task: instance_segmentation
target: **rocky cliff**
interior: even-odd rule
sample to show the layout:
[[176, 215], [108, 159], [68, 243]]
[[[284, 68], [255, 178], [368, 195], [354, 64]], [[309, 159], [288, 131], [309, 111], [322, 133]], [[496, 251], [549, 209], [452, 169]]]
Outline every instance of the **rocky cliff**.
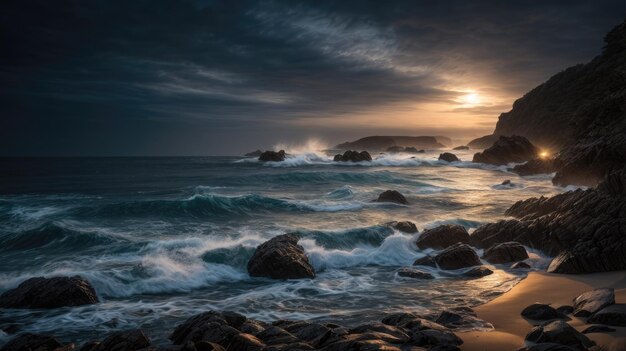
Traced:
[[514, 103], [512, 110], [501, 114], [493, 135], [522, 135], [540, 147], [559, 152], [556, 159], [557, 171], [554, 182], [560, 184], [577, 184], [594, 185], [607, 173], [622, 166], [626, 161], [626, 21], [609, 32], [605, 38], [606, 44], [601, 54], [588, 63], [571, 67], [557, 74], [544, 83], [535, 88]]
[[334, 148], [345, 150], [357, 149], [362, 150], [385, 150], [392, 146], [410, 147], [414, 147], [418, 149], [425, 149], [442, 148], [447, 145], [451, 145], [451, 141], [449, 138], [441, 136], [368, 136], [352, 142], [346, 142], [338, 145]]

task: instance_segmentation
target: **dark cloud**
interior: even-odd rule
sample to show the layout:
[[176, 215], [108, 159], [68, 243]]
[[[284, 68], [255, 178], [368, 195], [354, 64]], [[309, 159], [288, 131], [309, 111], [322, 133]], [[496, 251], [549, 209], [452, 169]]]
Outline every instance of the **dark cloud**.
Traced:
[[[334, 143], [373, 132], [445, 133], [456, 136], [487, 131], [499, 113], [519, 95], [569, 65], [586, 61], [600, 52], [602, 36], [624, 16], [622, 1], [543, 1], [539, 2], [465, 1], [399, 1], [391, 3], [378, 1], [144, 1], [6, 1], [0, 3], [0, 135], [3, 155], [182, 155], [233, 154], [282, 141], [292, 142], [312, 135]], [[445, 129], [419, 122], [431, 116], [415, 116], [416, 124], [410, 131], [390, 122], [405, 116], [410, 106], [447, 104], [440, 112], [458, 114], [460, 119], [480, 116], [474, 124]], [[465, 106], [458, 102], [461, 85], [480, 85], [482, 92], [504, 100], [478, 106]], [[380, 113], [379, 124], [359, 123], [359, 116]]]

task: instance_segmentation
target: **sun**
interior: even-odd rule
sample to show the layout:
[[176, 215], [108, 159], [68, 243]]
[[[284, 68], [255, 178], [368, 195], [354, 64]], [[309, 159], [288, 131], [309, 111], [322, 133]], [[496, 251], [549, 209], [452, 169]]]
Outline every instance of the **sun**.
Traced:
[[471, 105], [475, 105], [479, 103], [480, 103], [481, 100], [479, 95], [476, 93], [469, 93], [461, 97], [462, 101], [467, 104]]

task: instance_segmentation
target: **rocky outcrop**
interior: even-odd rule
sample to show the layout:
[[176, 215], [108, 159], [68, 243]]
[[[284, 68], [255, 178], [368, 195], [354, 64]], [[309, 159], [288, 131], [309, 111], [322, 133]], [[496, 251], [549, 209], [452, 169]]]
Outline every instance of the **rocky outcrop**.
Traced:
[[424, 230], [421, 235], [417, 239], [416, 244], [418, 248], [423, 249], [431, 248], [434, 249], [443, 249], [448, 247], [457, 243], [470, 243], [470, 236], [467, 230], [462, 226], [449, 224], [447, 225], [443, 225], [430, 229]]
[[267, 161], [280, 162], [285, 160], [286, 154], [284, 150], [281, 150], [277, 152], [275, 151], [266, 151], [262, 153], [259, 157], [259, 161]]
[[446, 152], [439, 155], [438, 160], [442, 161], [451, 162], [456, 162], [460, 161], [458, 157], [454, 154], [452, 153]]
[[468, 146], [456, 146], [458, 147], [454, 147], [453, 150], [469, 150], [470, 147]]
[[556, 171], [556, 167], [553, 158], [537, 158], [537, 159], [533, 159], [523, 164], [514, 166], [512, 170], [513, 172], [518, 174], [521, 176], [526, 176], [540, 174], [548, 174], [552, 173]]
[[601, 288], [588, 291], [576, 297], [573, 301], [573, 315], [577, 317], [589, 317], [603, 308], [607, 306], [615, 304], [615, 294], [613, 288]]
[[443, 148], [447, 138], [441, 137], [442, 142], [438, 141], [438, 137], [432, 136], [418, 136], [414, 137], [408, 136], [368, 136], [352, 142], [347, 142], [340, 144], [334, 148], [342, 150], [360, 149], [374, 151], [386, 150], [387, 148], [396, 146], [411, 147], [419, 149], [428, 149]]
[[397, 230], [406, 233], [417, 233], [418, 231], [417, 227], [416, 227], [415, 223], [408, 221], [400, 221], [398, 222], [391, 222], [391, 226]]
[[427, 272], [420, 270], [412, 268], [401, 268], [397, 273], [399, 277], [411, 278], [416, 279], [434, 279], [433, 275]]
[[529, 161], [539, 156], [540, 150], [524, 137], [514, 135], [509, 137], [501, 136], [498, 139], [492, 146], [474, 155], [473, 162], [500, 165], [505, 165], [509, 163], [517, 163]]
[[460, 243], [454, 245], [447, 248], [435, 256], [435, 260], [439, 268], [446, 270], [453, 270], [468, 267], [481, 265], [481, 261], [475, 251], [468, 245]]
[[470, 243], [476, 247], [487, 248], [499, 243], [514, 241], [531, 248], [538, 249], [551, 256], [555, 257], [548, 268], [548, 272], [563, 273], [587, 273], [626, 269], [626, 238], [624, 229], [626, 225], [626, 169], [609, 174], [596, 189], [578, 190], [568, 192], [548, 198], [533, 198], [518, 202], [506, 211], [506, 215], [518, 218], [484, 225], [476, 229], [472, 234]]
[[370, 154], [366, 151], [360, 151], [362, 152], [347, 150], [349, 151], [345, 151], [343, 155], [339, 154], [335, 155], [333, 161], [338, 162], [355, 162], [372, 161], [372, 158]]
[[247, 268], [250, 275], [256, 277], [267, 277], [275, 279], [288, 279], [311, 278], [315, 278], [315, 272], [308, 259], [302, 247], [298, 243], [299, 237], [295, 234], [286, 234], [275, 237], [264, 243], [258, 246], [254, 254], [248, 262]]
[[24, 333], [8, 341], [0, 350], [1, 351], [70, 351], [74, 349], [74, 344], [63, 345], [55, 338], [51, 336], [38, 334]]
[[489, 262], [495, 264], [508, 263], [520, 261], [527, 259], [529, 257], [526, 250], [523, 245], [516, 242], [504, 242], [506, 243], [497, 244], [491, 247], [484, 251], [483, 258]]
[[563, 321], [557, 320], [534, 328], [526, 335], [525, 340], [536, 343], [554, 343], [571, 347], [577, 350], [586, 350], [595, 344], [594, 342]]
[[255, 150], [257, 151], [250, 152], [245, 154], [244, 156], [249, 157], [260, 157], [263, 153], [264, 152], [259, 149]]
[[78, 306], [98, 303], [98, 299], [95, 291], [92, 285], [86, 280], [78, 275], [71, 277], [54, 277], [50, 278], [38, 277], [29, 279], [23, 282], [13, 289], [7, 291], [0, 295], [0, 307], [9, 308], [53, 308], [69, 306]]
[[493, 271], [487, 267], [483, 265], [484, 266], [474, 267], [463, 273], [464, 276], [472, 278], [478, 278], [493, 274]]
[[413, 263], [414, 266], [422, 265], [423, 266], [436, 267], [436, 262], [432, 256], [427, 256], [429, 255], [422, 257], [415, 260]]
[[402, 204], [409, 204], [408, 200], [402, 194], [397, 191], [393, 190], [387, 190], [380, 194], [379, 194], [378, 198], [373, 201], [378, 202], [388, 202]]
[[99, 351], [122, 350], [140, 350], [149, 347], [151, 343], [148, 337], [139, 329], [133, 330], [113, 332], [101, 342], [89, 351]]

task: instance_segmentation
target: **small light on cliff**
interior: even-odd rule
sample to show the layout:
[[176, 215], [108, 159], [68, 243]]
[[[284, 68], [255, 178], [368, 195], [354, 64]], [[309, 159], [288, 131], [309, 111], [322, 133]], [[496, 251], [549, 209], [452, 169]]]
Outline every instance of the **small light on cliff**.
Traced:
[[544, 151], [540, 152], [539, 156], [544, 159], [548, 157], [549, 157], [549, 152], [547, 151]]

